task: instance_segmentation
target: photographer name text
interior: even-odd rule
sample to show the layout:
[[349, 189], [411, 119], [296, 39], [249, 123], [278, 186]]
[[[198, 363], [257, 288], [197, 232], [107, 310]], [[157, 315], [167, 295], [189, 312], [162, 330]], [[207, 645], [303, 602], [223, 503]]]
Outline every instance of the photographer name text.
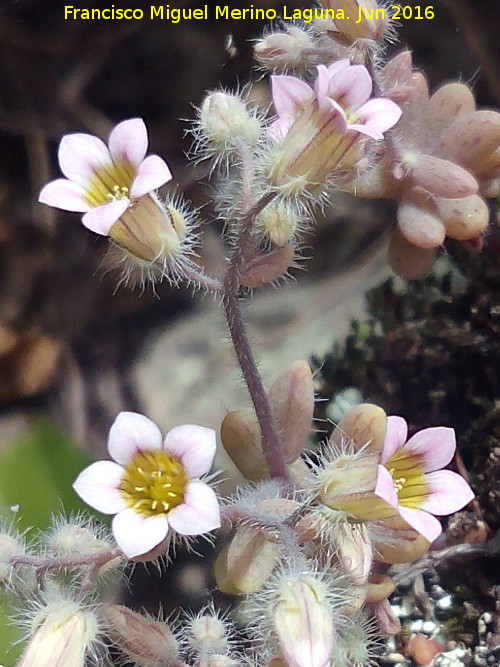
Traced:
[[368, 10], [359, 6], [357, 16], [350, 16], [343, 10], [317, 8], [307, 9], [290, 8], [284, 5], [280, 12], [271, 8], [257, 8], [252, 5], [248, 8], [240, 9], [232, 8], [228, 5], [205, 5], [197, 9], [185, 8], [175, 8], [168, 5], [151, 5], [149, 9], [133, 8], [123, 8], [112, 5], [108, 8], [98, 9], [80, 8], [68, 5], [64, 6], [64, 18], [68, 20], [129, 20], [158, 19], [178, 23], [185, 20], [207, 20], [211, 19], [226, 20], [273, 20], [279, 18], [286, 20], [299, 20], [309, 24], [314, 20], [335, 19], [340, 20], [353, 19], [358, 23], [366, 19], [373, 20], [430, 19], [434, 18], [434, 8], [430, 5], [392, 5], [388, 7]]

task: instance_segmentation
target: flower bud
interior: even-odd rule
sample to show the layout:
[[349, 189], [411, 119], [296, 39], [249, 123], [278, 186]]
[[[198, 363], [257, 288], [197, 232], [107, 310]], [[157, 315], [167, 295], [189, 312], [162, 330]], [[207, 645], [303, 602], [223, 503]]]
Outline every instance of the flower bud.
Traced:
[[[374, 41], [382, 41], [388, 27], [387, 10], [383, 8], [379, 8], [376, 0], [322, 0], [322, 4], [324, 8], [333, 10], [335, 14], [335, 25], [343, 36], [352, 42], [358, 39], [366, 39]], [[345, 16], [342, 18], [340, 12]]]
[[13, 557], [23, 555], [25, 551], [23, 542], [15, 535], [6, 532], [4, 533], [0, 533], [0, 584], [8, 580], [9, 580], [12, 570], [11, 560]]
[[291, 576], [282, 580], [277, 593], [277, 599], [272, 614], [274, 627], [278, 638], [281, 649], [289, 667], [325, 667], [330, 664], [330, 658], [333, 647], [335, 632], [333, 624], [332, 610], [328, 602], [326, 587], [314, 577], [305, 575], [295, 577]]
[[272, 203], [265, 207], [257, 217], [255, 223], [255, 227], [258, 234], [262, 237], [264, 241], [270, 241], [274, 244], [280, 247], [284, 246], [292, 241], [299, 225], [300, 220], [299, 215], [295, 207], [288, 202], [281, 200]]
[[211, 149], [217, 153], [225, 153], [232, 150], [236, 142], [240, 141], [249, 146], [253, 146], [258, 142], [261, 132], [261, 124], [258, 118], [250, 112], [245, 104], [238, 96], [220, 91], [208, 94], [201, 107], [199, 115], [199, 123], [200, 131], [208, 142]]
[[138, 667], [162, 667], [169, 664], [177, 658], [178, 654], [177, 643], [173, 634], [166, 623], [133, 611], [122, 605], [104, 605], [101, 610], [101, 616], [106, 625], [106, 633], [116, 647], [131, 661]]
[[223, 620], [213, 613], [202, 612], [190, 620], [187, 640], [190, 649], [198, 655], [203, 657], [210, 656], [214, 657], [218, 654], [226, 653], [228, 646], [228, 641], [226, 625]]
[[308, 32], [303, 29], [296, 26], [290, 26], [283, 32], [278, 32], [272, 33], [259, 40], [254, 47], [254, 56], [258, 63], [267, 69], [281, 71], [291, 69], [299, 71], [306, 71], [309, 66], [309, 60], [306, 51], [315, 47]]
[[336, 540], [337, 550], [336, 554], [342, 569], [348, 579], [354, 586], [361, 587], [365, 587], [367, 583], [373, 560], [373, 552], [370, 539], [368, 535], [366, 526], [362, 524], [356, 525], [345, 523], [342, 525], [339, 524], [336, 534]]
[[95, 613], [73, 601], [67, 600], [51, 603], [40, 611], [35, 621], [36, 630], [26, 647], [17, 667], [83, 667], [86, 661], [87, 654], [92, 651], [93, 645], [97, 638], [99, 629]]

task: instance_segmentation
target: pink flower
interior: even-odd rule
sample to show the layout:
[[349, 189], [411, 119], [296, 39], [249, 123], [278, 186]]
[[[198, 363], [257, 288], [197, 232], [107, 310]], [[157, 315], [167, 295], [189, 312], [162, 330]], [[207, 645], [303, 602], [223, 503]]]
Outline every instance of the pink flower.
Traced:
[[172, 531], [185, 536], [202, 534], [220, 527], [220, 510], [215, 492], [199, 478], [208, 473], [212, 464], [216, 448], [215, 431], [196, 425], [180, 425], [168, 432], [163, 441], [159, 428], [145, 416], [131, 412], [121, 412], [110, 429], [107, 448], [114, 461], [100, 461], [92, 464], [81, 472], [73, 486], [78, 495], [92, 507], [105, 514], [116, 514], [112, 526], [115, 539], [125, 555], [131, 558], [147, 553], [165, 541]]
[[276, 138], [284, 137], [299, 114], [308, 106], [315, 104], [320, 112], [328, 116], [339, 135], [351, 130], [364, 134], [376, 140], [383, 138], [383, 133], [395, 125], [401, 116], [401, 109], [391, 100], [380, 98], [369, 99], [372, 91], [372, 80], [366, 68], [361, 65], [350, 65], [348, 59], [338, 61], [327, 67], [323, 65], [318, 65], [318, 74], [313, 88], [303, 81], [293, 76], [282, 75], [272, 76], [272, 96], [278, 119], [271, 125], [271, 135]]
[[148, 144], [147, 129], [142, 119], [134, 118], [120, 123], [111, 131], [107, 147], [101, 139], [91, 135], [79, 133], [64, 136], [60, 143], [58, 156], [61, 170], [67, 178], [50, 182], [41, 191], [38, 201], [65, 210], [85, 213], [81, 222], [88, 228], [101, 235], [107, 235], [112, 226], [137, 199], [152, 192], [172, 178], [171, 172], [163, 159], [156, 155], [145, 157]]
[[395, 508], [401, 517], [413, 528], [424, 536], [428, 541], [433, 542], [442, 531], [441, 522], [432, 515], [443, 516], [458, 511], [472, 500], [474, 495], [466, 481], [459, 475], [449, 470], [440, 470], [452, 460], [456, 446], [454, 429], [442, 427], [427, 428], [418, 432], [407, 441], [407, 424], [403, 418], [390, 415], [387, 419], [387, 430], [381, 456], [381, 463], [378, 467], [376, 494]]

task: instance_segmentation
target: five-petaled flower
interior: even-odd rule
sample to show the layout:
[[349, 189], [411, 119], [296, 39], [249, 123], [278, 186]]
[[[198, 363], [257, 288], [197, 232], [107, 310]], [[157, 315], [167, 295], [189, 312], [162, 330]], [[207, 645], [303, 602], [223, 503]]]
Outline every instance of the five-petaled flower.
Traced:
[[381, 456], [381, 463], [378, 468], [377, 495], [394, 507], [403, 519], [430, 542], [434, 541], [442, 531], [441, 522], [432, 515], [442, 516], [451, 514], [461, 509], [473, 499], [474, 495], [466, 481], [459, 475], [451, 471], [441, 469], [451, 461], [456, 449], [455, 433], [453, 429], [442, 427], [427, 428], [418, 432], [407, 441], [408, 428], [404, 419], [397, 416], [389, 416], [387, 420], [387, 430]]
[[119, 123], [111, 132], [107, 147], [101, 139], [91, 135], [80, 133], [66, 135], [61, 140], [58, 153], [60, 168], [67, 179], [58, 179], [47, 184], [39, 194], [39, 201], [48, 205], [65, 210], [85, 213], [81, 221], [89, 229], [101, 235], [107, 235], [113, 225], [131, 205], [134, 200], [154, 191], [172, 178], [171, 172], [163, 159], [156, 155], [146, 156], [148, 139], [146, 127], [142, 119], [134, 118]]
[[114, 536], [123, 553], [131, 558], [148, 553], [167, 539], [172, 531], [185, 536], [203, 534], [220, 527], [220, 512], [217, 498], [212, 488], [199, 478], [209, 472], [216, 450], [215, 431], [196, 425], [180, 425], [168, 432], [163, 441], [159, 428], [145, 416], [131, 412], [121, 412], [110, 429], [107, 449], [114, 461], [100, 461], [92, 464], [81, 472], [74, 484], [74, 489], [84, 501], [99, 511], [115, 515], [112, 525]]
[[329, 66], [319, 65], [317, 77], [313, 88], [302, 80], [288, 75], [272, 76], [272, 97], [278, 117], [270, 127], [271, 137], [279, 142], [270, 158], [268, 175], [272, 185], [289, 190], [302, 181], [308, 184], [305, 188], [311, 190], [325, 181], [330, 173], [354, 167], [362, 146], [358, 140], [360, 134], [375, 140], [382, 139], [385, 132], [396, 124], [402, 114], [399, 106], [390, 100], [381, 98], [369, 99], [372, 91], [372, 80], [367, 69], [361, 65], [352, 65], [347, 59], [338, 61]]

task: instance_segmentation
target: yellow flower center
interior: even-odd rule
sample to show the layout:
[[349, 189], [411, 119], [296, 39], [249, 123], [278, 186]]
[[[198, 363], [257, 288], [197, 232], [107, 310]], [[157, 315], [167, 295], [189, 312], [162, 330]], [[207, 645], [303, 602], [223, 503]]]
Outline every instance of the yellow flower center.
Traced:
[[417, 509], [421, 507], [428, 494], [428, 486], [425, 480], [425, 476], [421, 462], [419, 457], [408, 453], [400, 449], [384, 464], [393, 478], [394, 487], [398, 496], [398, 503], [402, 506]]
[[123, 161], [118, 163], [112, 163], [106, 166], [96, 169], [88, 183], [86, 192], [84, 198], [90, 206], [95, 207], [120, 199], [128, 198], [130, 189], [136, 173], [136, 169], [129, 162]]
[[148, 517], [157, 515], [166, 514], [183, 502], [185, 490], [189, 481], [180, 462], [175, 458], [162, 451], [144, 451], [137, 454], [126, 467], [119, 489], [128, 506], [141, 515]]

